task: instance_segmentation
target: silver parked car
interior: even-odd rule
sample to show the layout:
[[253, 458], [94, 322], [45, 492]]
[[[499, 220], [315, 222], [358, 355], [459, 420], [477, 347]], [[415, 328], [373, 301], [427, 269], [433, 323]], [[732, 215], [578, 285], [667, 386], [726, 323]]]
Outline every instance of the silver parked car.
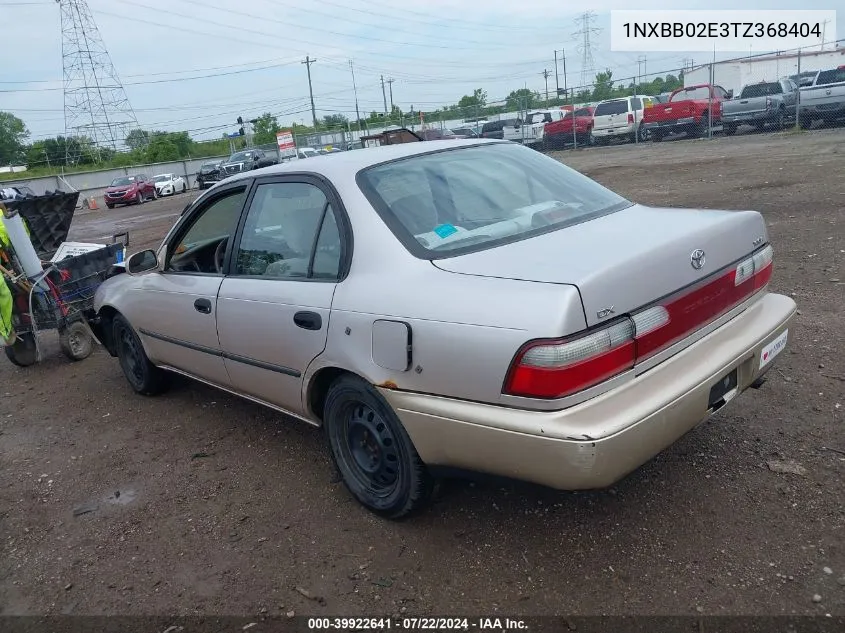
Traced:
[[507, 141], [450, 140], [402, 144], [291, 163], [236, 175], [212, 187], [188, 208], [158, 248], [129, 257], [127, 271], [104, 282], [96, 294], [96, 329], [136, 392], [153, 395], [164, 388], [169, 371], [181, 373], [325, 428], [332, 456], [349, 490], [366, 508], [397, 518], [424, 504], [442, 467], [488, 472], [568, 490], [607, 487], [653, 457], [762, 377], [785, 346], [796, 306], [790, 298], [767, 292], [773, 259], [763, 218], [758, 212], [657, 209], [632, 203], [547, 156]]

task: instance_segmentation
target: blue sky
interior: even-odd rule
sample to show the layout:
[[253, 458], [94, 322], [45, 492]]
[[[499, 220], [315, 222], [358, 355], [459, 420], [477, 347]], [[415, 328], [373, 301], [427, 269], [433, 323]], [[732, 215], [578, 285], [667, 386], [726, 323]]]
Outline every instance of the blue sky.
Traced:
[[[380, 77], [393, 78], [393, 102], [403, 109], [431, 110], [454, 102], [481, 87], [493, 101], [524, 85], [544, 93], [543, 70], [550, 70], [549, 91], [555, 90], [554, 51], [566, 50], [567, 85], [580, 83], [581, 55], [576, 49], [577, 15], [588, 7], [596, 13], [592, 50], [596, 70], [612, 67], [615, 79], [637, 75], [639, 53], [611, 53], [609, 37], [610, 9], [631, 9], [629, 2], [601, 0], [584, 5], [542, 0], [468, 2], [456, 0], [427, 0], [416, 5], [379, 0], [285, 0], [251, 0], [239, 4], [222, 0], [91, 0], [87, 1], [142, 128], [191, 131], [196, 138], [213, 138], [235, 130], [237, 115], [250, 118], [270, 110], [283, 124], [311, 119], [304, 56], [318, 59], [311, 69], [318, 117], [338, 112], [354, 117], [354, 97], [348, 59], [353, 59], [361, 113], [384, 110]], [[63, 133], [62, 63], [59, 8], [54, 0], [0, 0], [0, 22], [5, 26], [0, 57], [0, 110], [12, 111], [26, 122], [33, 140]], [[685, 57], [701, 62], [710, 55], [692, 50], [687, 53], [645, 53], [647, 74], [676, 72]], [[836, 2], [788, 2], [748, 0], [742, 9], [836, 9]], [[713, 2], [663, 3], [672, 9], [736, 8], [736, 4]], [[836, 16], [838, 37], [845, 35], [845, 9]], [[560, 84], [564, 84], [563, 64], [559, 61]], [[661, 9], [661, 2], [637, 8]]]

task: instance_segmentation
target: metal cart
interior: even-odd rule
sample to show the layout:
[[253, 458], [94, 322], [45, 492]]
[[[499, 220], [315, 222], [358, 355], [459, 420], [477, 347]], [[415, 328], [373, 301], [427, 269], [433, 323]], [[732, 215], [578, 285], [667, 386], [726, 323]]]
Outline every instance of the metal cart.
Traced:
[[88, 322], [94, 317], [93, 302], [96, 290], [105, 279], [122, 271], [123, 254], [129, 241], [127, 232], [113, 236], [113, 243], [105, 247], [75, 255], [53, 262], [49, 261], [66, 238], [79, 193], [30, 199], [3, 203], [9, 210], [18, 212], [27, 223], [33, 246], [46, 267], [40, 276], [29, 279], [15, 263], [14, 249], [9, 247], [11, 254], [2, 271], [13, 298], [12, 321], [14, 339], [5, 348], [6, 357], [14, 364], [23, 367], [35, 364], [40, 358], [38, 334], [46, 330], [58, 330], [61, 351], [71, 360], [82, 360], [92, 353], [95, 339]]

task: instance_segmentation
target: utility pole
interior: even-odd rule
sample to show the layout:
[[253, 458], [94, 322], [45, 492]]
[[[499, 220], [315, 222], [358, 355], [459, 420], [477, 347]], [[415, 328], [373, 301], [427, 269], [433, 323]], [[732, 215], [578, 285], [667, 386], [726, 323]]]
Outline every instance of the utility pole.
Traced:
[[389, 78], [386, 82], [389, 86], [390, 102], [390, 111], [392, 115], [394, 108], [393, 96], [392, 91], [392, 84], [395, 80], [393, 78]]
[[[795, 130], [800, 130], [801, 112], [801, 95], [800, 84], [798, 87], [798, 91], [796, 95], [797, 100], [796, 103]], [[801, 71], [801, 48], [798, 48], [797, 57], [797, 74], [800, 75]]]
[[548, 78], [551, 74], [549, 70], [548, 69], [544, 69], [542, 73], [543, 76], [545, 81], [545, 95], [546, 105], [548, 105], [549, 98], [548, 87]]
[[[567, 81], [566, 68], [566, 64], [565, 49], [562, 49], [561, 53], [562, 53], [563, 70], [564, 78], [564, 103], [568, 98]], [[575, 107], [574, 102], [574, 93], [573, 96], [573, 112]]]
[[359, 133], [361, 130], [361, 119], [360, 117], [357, 90], [354, 73], [353, 61], [350, 58], [349, 63], [352, 76], [353, 88], [355, 99], [356, 117]]
[[315, 133], [317, 130], [317, 122], [316, 115], [313, 92], [310, 71], [310, 65], [318, 60], [312, 59], [308, 56], [306, 56], [306, 60], [300, 63], [306, 64], [308, 78], [310, 98], [311, 107], [313, 124]]
[[645, 76], [644, 69], [645, 68], [646, 56], [640, 55], [637, 60], [638, 67], [637, 86], [637, 90], [639, 90], [639, 86], [643, 83], [643, 80]]
[[555, 71], [556, 85], [556, 98], [560, 98], [560, 88], [558, 68], [557, 51], [556, 49], [554, 52]]
[[388, 112], [387, 107], [387, 99], [385, 89], [385, 83], [383, 75], [380, 76], [382, 90], [383, 94], [384, 110], [386, 116]]

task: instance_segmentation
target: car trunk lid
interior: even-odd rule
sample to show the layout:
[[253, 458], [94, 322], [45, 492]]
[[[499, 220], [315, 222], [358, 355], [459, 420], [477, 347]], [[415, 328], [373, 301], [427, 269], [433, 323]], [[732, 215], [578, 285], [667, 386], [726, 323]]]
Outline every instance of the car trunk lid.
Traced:
[[[755, 211], [724, 211], [664, 209], [634, 205], [620, 211], [542, 235], [470, 254], [432, 261], [435, 266], [454, 273], [576, 286], [580, 293], [588, 326], [592, 326], [651, 304], [705, 279], [748, 256], [753, 250], [767, 242], [767, 232], [762, 216]], [[701, 305], [689, 309], [704, 307], [708, 299], [703, 296]]]

